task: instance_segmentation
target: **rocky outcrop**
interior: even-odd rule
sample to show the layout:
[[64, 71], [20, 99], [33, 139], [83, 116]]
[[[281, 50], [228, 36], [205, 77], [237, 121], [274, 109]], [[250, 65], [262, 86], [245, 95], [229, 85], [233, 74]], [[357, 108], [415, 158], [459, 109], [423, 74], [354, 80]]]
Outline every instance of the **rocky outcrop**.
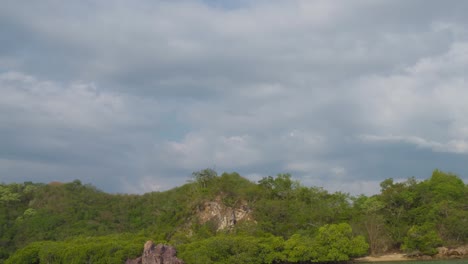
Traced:
[[436, 254], [435, 257], [436, 258], [468, 258], [468, 245], [464, 245], [466, 246], [461, 246], [456, 248], [452, 248], [442, 247], [437, 248], [438, 252], [437, 256]]
[[246, 221], [252, 220], [252, 213], [246, 202], [241, 204], [235, 207], [230, 207], [225, 205], [220, 197], [218, 197], [213, 201], [206, 202], [198, 208], [197, 215], [201, 224], [203, 224], [210, 221], [215, 223], [218, 231], [231, 228], [240, 221]]
[[184, 264], [184, 262], [176, 257], [176, 251], [174, 247], [166, 245], [160, 244], [156, 245], [151, 241], [147, 241], [144, 246], [143, 255], [135, 259], [131, 259], [127, 260], [125, 264]]

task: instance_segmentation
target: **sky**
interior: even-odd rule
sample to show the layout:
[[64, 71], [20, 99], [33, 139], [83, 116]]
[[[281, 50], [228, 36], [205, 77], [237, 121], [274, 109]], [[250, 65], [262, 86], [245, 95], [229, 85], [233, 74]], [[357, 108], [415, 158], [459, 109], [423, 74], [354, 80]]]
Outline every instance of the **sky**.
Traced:
[[289, 173], [303, 184], [353, 194], [374, 194], [380, 191], [379, 183], [385, 179], [429, 178], [434, 168], [454, 173], [468, 183], [468, 18], [468, 1], [406, 0], [360, 0], [346, 1], [314, 0], [243, 0], [237, 1], [217, 0], [63, 1], [54, 0], [32, 1], [0, 0], [0, 182], [68, 182], [77, 179], [110, 193], [141, 193], [166, 190], [186, 183], [192, 173], [209, 167], [219, 172], [236, 172], [253, 181], [280, 173]]

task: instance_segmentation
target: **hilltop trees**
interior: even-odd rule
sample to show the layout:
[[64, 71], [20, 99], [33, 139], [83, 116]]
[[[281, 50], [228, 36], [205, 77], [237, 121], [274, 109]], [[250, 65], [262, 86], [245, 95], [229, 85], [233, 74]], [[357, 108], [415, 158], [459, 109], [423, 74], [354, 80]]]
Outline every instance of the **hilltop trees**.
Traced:
[[381, 193], [372, 197], [360, 196], [354, 203], [358, 218], [356, 225], [364, 225], [372, 253], [378, 253], [378, 249], [401, 249], [408, 251], [419, 251], [426, 254], [434, 254], [436, 247], [443, 244], [448, 246], [468, 243], [468, 188], [458, 176], [438, 170], [435, 170], [430, 178], [419, 182], [413, 178], [400, 182], [396, 182], [392, 179], [386, 179], [381, 184]]
[[212, 169], [203, 169], [205, 170], [197, 171], [192, 173], [192, 176], [195, 182], [199, 184], [201, 188], [207, 188], [210, 182], [213, 182], [217, 177], [218, 176], [216, 172]]
[[[378, 195], [353, 197], [340, 192], [330, 193], [322, 188], [303, 186], [289, 174], [265, 177], [255, 184], [236, 173], [224, 173], [220, 175], [210, 169], [193, 172], [192, 181], [182, 186], [163, 192], [153, 192], [140, 195], [118, 194], [108, 194], [78, 180], [69, 183], [37, 184], [29, 182], [21, 184], [0, 184], [0, 263], [10, 257], [7, 263], [20, 263], [25, 261], [32, 263], [69, 263], [73, 260], [93, 259], [93, 263], [99, 263], [99, 259], [114, 261], [138, 255], [145, 240], [150, 239], [176, 245], [181, 258], [190, 263], [270, 263], [282, 261], [293, 263], [347, 260], [367, 253], [377, 254], [387, 250], [402, 249], [409, 252], [419, 251], [425, 254], [433, 254], [436, 247], [440, 245], [453, 246], [468, 243], [468, 187], [457, 175], [435, 170], [430, 178], [420, 181], [413, 178], [400, 182], [388, 178], [381, 183], [381, 191]], [[206, 203], [213, 201], [223, 204], [224, 208], [241, 208], [251, 214], [252, 221], [240, 221], [226, 230], [218, 230], [217, 223], [210, 221], [200, 221], [197, 214]], [[86, 238], [92, 247], [80, 247], [71, 245], [84, 242]]]
[[276, 177], [266, 177], [259, 181], [260, 195], [254, 211], [255, 217], [264, 231], [287, 238], [298, 231], [305, 233], [314, 234], [320, 226], [327, 224], [345, 222], [351, 218], [351, 208], [352, 208], [350, 196], [339, 192], [331, 194], [322, 188], [302, 186], [299, 182], [293, 181], [291, 175], [287, 174], [280, 174]]

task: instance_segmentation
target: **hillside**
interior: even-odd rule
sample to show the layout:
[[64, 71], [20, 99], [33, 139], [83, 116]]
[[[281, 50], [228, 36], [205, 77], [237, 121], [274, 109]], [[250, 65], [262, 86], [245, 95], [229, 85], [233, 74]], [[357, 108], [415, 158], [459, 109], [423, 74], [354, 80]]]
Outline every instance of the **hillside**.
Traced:
[[292, 179], [289, 174], [280, 174], [275, 177], [266, 177], [255, 184], [235, 173], [225, 173], [219, 176], [213, 171], [208, 169], [193, 173], [193, 180], [185, 185], [163, 192], [154, 192], [141, 195], [109, 194], [76, 180], [70, 183], [30, 183], [0, 184], [0, 263], [122, 263], [128, 258], [134, 258], [141, 254], [141, 248], [145, 241], [150, 239], [175, 246], [181, 258], [188, 263], [256, 263], [325, 261], [342, 261], [368, 254], [377, 254], [394, 250], [419, 251], [427, 255], [436, 254], [435, 248], [442, 245], [450, 247], [468, 243], [468, 186], [456, 175], [435, 170], [430, 178], [420, 182], [411, 178], [404, 182], [395, 183], [391, 178], [381, 182], [381, 193], [372, 197], [362, 196], [355, 197], [342, 193], [331, 193], [319, 187], [307, 187]]

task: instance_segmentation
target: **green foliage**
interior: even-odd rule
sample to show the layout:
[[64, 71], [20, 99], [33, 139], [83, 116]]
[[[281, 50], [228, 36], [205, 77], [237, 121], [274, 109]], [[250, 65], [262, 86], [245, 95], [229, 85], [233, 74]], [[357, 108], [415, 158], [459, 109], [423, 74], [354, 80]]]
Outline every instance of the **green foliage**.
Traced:
[[7, 186], [3, 185], [0, 185], [0, 203], [7, 204], [17, 202], [20, 200], [20, 194], [13, 191], [12, 190], [14, 186], [14, 185]]
[[127, 234], [121, 235], [113, 235], [101, 237], [78, 237], [70, 240], [54, 242], [55, 241], [44, 241], [32, 243], [18, 251], [7, 260], [4, 264], [29, 263], [33, 264], [38, 263], [68, 263], [72, 264], [85, 263], [123, 263], [129, 258], [134, 258], [141, 254], [142, 250], [142, 246], [145, 240], [144, 238]]
[[327, 225], [320, 228], [316, 237], [310, 237], [305, 235], [295, 234], [285, 241], [281, 237], [277, 237], [269, 235], [262, 237], [257, 237], [245, 235], [220, 234], [216, 236], [179, 246], [180, 257], [188, 263], [258, 263], [277, 263], [281, 261], [286, 261], [290, 263], [317, 262], [326, 262], [345, 261], [355, 257], [362, 256], [367, 252], [368, 246], [362, 236], [353, 236], [351, 228], [347, 223]]
[[280, 259], [281, 255], [280, 251], [283, 244], [282, 238], [270, 237], [259, 238], [251, 236], [232, 236], [223, 234], [203, 240], [180, 246], [179, 257], [188, 263], [195, 264], [208, 264], [221, 263], [225, 264], [258, 263], [272, 263]]
[[43, 242], [36, 242], [15, 252], [15, 254], [13, 255], [5, 261], [5, 264], [27, 263], [34, 264], [39, 264], [39, 253], [42, 247]]
[[294, 234], [285, 242], [284, 247], [283, 256], [283, 260], [294, 263], [299, 262], [304, 262], [316, 259], [318, 259], [317, 250], [315, 247], [314, 241], [312, 238], [298, 234]]
[[459, 245], [468, 242], [468, 228], [466, 224], [468, 220], [468, 188], [458, 176], [450, 173], [446, 173], [435, 169], [430, 179], [418, 182], [413, 177], [402, 183], [394, 183], [392, 179], [388, 179], [381, 183], [382, 193], [376, 197], [385, 204], [381, 214], [386, 221], [385, 226], [388, 233], [392, 239], [394, 248], [399, 248], [400, 246], [411, 249], [416, 247], [413, 242], [414, 238], [408, 236], [415, 235], [414, 231], [426, 226], [436, 227], [438, 236], [444, 245]]
[[386, 228], [391, 238], [394, 242], [394, 247], [399, 247], [403, 241], [407, 231], [412, 224], [411, 213], [410, 214], [411, 209], [415, 207], [416, 190], [417, 182], [411, 178], [406, 181], [397, 183], [393, 182], [393, 179], [387, 179], [381, 183], [381, 193], [377, 198], [384, 203], [384, 208], [382, 209], [384, 217], [386, 221]]
[[360, 236], [353, 237], [351, 225], [345, 223], [338, 224], [326, 225], [320, 228], [317, 236], [315, 239], [315, 243], [317, 250], [318, 261], [321, 262], [342, 261], [346, 261], [353, 257], [358, 257], [366, 254], [369, 246], [365, 241], [364, 237]]
[[355, 215], [353, 218], [353, 226], [357, 227], [356, 229], [361, 231], [366, 237], [370, 247], [370, 253], [374, 255], [374, 254], [384, 253], [387, 241], [387, 236], [385, 232], [385, 219], [382, 214], [382, 211], [385, 206], [385, 204], [380, 200], [378, 196], [369, 197], [362, 195], [354, 199]]
[[[159, 241], [166, 241], [177, 246], [180, 257], [190, 263], [259, 263], [337, 261], [351, 259], [366, 253], [370, 244], [371, 254], [393, 249], [418, 250], [426, 254], [432, 254], [436, 245], [457, 246], [468, 242], [468, 186], [456, 175], [435, 170], [429, 179], [417, 182], [413, 177], [400, 183], [388, 178], [381, 183], [381, 193], [370, 197], [363, 196], [355, 197], [340, 192], [330, 193], [322, 188], [303, 186], [288, 174], [265, 177], [256, 184], [235, 173], [224, 173], [219, 176], [215, 171], [207, 169], [192, 173], [194, 181], [168, 191], [147, 193], [142, 195], [108, 194], [78, 180], [68, 183], [35, 184], [30, 182], [9, 184], [0, 184], [0, 263], [8, 259], [7, 263], [119, 263], [127, 257], [140, 255], [143, 243], [150, 238]], [[209, 201], [221, 202], [227, 211], [242, 208], [254, 221], [237, 221], [234, 227], [222, 231], [218, 230], [219, 223], [214, 219], [203, 223], [196, 214]], [[114, 235], [128, 233], [138, 235]]]
[[425, 194], [425, 198], [433, 201], [456, 200], [463, 199], [465, 192], [465, 185], [461, 179], [455, 175], [450, 173], [445, 173], [439, 170], [435, 170], [432, 175], [431, 178], [423, 183], [427, 187], [427, 191]]
[[202, 188], [207, 188], [209, 184], [213, 182], [217, 177], [217, 172], [211, 169], [205, 169], [200, 171], [194, 172], [193, 171], [192, 176], [196, 183], [198, 183], [201, 187]]
[[351, 217], [351, 207], [350, 198], [347, 194], [339, 193], [331, 194], [321, 188], [301, 186], [297, 181], [293, 181], [289, 174], [280, 174], [275, 178], [269, 176], [259, 181], [259, 197], [255, 203], [254, 212], [254, 217], [258, 222], [263, 231], [282, 237], [287, 238], [298, 232], [313, 234], [321, 226], [325, 224], [337, 223], [349, 220]]
[[442, 245], [442, 241], [437, 234], [433, 226], [426, 224], [421, 226], [414, 226], [409, 229], [407, 237], [406, 237], [402, 246], [402, 249], [406, 251], [419, 251], [424, 254], [428, 255], [432, 255], [437, 254], [437, 247]]

